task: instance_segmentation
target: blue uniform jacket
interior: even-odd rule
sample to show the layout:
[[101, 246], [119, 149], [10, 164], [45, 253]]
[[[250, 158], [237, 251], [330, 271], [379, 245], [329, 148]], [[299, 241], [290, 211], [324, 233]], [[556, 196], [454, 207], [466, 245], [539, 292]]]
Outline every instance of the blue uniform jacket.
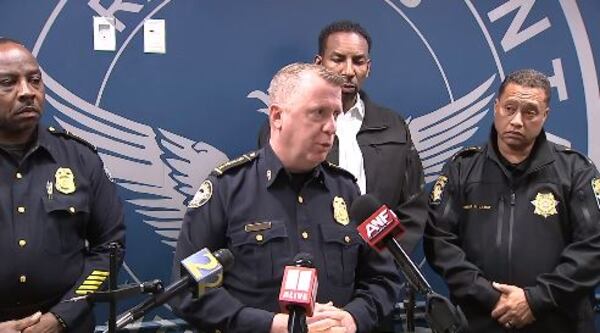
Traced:
[[298, 252], [312, 253], [318, 273], [319, 286], [316, 301], [323, 303], [330, 301], [349, 312], [355, 319], [359, 332], [367, 332], [374, 328], [383, 317], [391, 311], [394, 303], [399, 298], [400, 276], [390, 255], [378, 253], [363, 242], [356, 230], [357, 221], [344, 221], [346, 209], [359, 194], [353, 175], [325, 161], [314, 170], [298, 194], [291, 186], [289, 176], [269, 145], [256, 152], [247, 154], [216, 169], [201, 186], [201, 195], [194, 198], [185, 216], [176, 251], [174, 265], [174, 277], [179, 278], [179, 262], [205, 246], [213, 251], [222, 248], [231, 249], [236, 261], [231, 271], [225, 273], [223, 288], [213, 289], [195, 301], [190, 294], [176, 300], [174, 304], [177, 313], [194, 325], [209, 332], [218, 330], [226, 332], [269, 332], [273, 316], [279, 311], [278, 296], [285, 264], [289, 265]]
[[0, 250], [3, 262], [0, 272], [0, 321], [22, 318], [37, 311], [52, 312], [60, 318], [70, 331], [78, 332], [93, 331], [94, 323], [90, 305], [85, 301], [70, 303], [61, 301], [97, 290], [104, 281], [108, 279], [109, 255], [106, 245], [111, 242], [118, 242], [123, 246], [125, 241], [122, 206], [116, 192], [116, 187], [107, 177], [99, 157], [90, 145], [61, 131], [51, 128], [47, 130], [40, 127], [37, 134], [37, 140], [20, 164], [5, 151], [0, 149]]

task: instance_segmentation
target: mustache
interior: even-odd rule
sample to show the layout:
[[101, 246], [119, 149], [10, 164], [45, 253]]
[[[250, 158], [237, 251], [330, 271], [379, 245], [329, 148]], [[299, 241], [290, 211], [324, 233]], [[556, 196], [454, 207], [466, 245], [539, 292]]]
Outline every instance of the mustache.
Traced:
[[40, 112], [40, 108], [37, 106], [33, 104], [28, 104], [20, 106], [17, 110], [16, 113], [20, 113], [29, 111], [33, 111], [32, 110], [39, 113]]

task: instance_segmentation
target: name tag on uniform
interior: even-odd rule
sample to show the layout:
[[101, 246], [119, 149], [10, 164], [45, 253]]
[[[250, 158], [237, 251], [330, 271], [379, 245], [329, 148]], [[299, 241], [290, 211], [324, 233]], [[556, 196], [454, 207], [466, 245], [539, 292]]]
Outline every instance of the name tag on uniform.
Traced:
[[244, 225], [244, 230], [247, 232], [257, 232], [266, 230], [271, 229], [272, 225], [273, 224], [270, 221], [266, 222], [258, 222]]
[[491, 205], [483, 204], [467, 204], [463, 206], [463, 209], [468, 210], [490, 210], [492, 209]]

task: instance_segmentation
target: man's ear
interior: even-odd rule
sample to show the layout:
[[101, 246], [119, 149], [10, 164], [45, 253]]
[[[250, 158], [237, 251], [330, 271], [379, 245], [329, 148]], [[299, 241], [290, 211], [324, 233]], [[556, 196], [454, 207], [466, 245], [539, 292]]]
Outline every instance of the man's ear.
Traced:
[[282, 125], [282, 116], [283, 110], [279, 105], [275, 104], [271, 104], [269, 107], [269, 116], [270, 128], [280, 130]]
[[314, 63], [318, 65], [322, 65], [323, 59], [321, 55], [315, 55], [314, 62]]
[[545, 122], [547, 118], [550, 111], [550, 108], [548, 107], [547, 106], [544, 112], [544, 122]]
[[498, 111], [499, 105], [499, 100], [497, 97], [494, 102], [494, 115], [495, 117]]

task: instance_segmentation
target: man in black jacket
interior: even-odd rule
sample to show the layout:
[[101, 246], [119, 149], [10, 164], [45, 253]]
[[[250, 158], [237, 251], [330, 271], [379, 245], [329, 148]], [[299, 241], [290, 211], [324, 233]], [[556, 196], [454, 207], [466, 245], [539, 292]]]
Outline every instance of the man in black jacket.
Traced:
[[460, 152], [447, 164], [432, 191], [430, 201], [430, 223], [426, 228], [425, 245], [427, 259], [448, 284], [452, 299], [462, 307], [469, 321], [471, 332], [499, 332], [515, 330], [522, 332], [594, 332], [594, 317], [589, 297], [600, 280], [600, 173], [587, 157], [571, 149], [548, 142], [542, 128], [549, 114], [550, 84], [545, 75], [532, 70], [521, 70], [509, 75], [501, 85], [495, 105], [494, 122], [489, 142], [485, 146], [468, 148]]
[[[380, 106], [371, 101], [361, 87], [370, 72], [371, 64], [370, 54], [372, 40], [367, 31], [357, 23], [346, 21], [337, 21], [322, 29], [319, 36], [319, 50], [315, 58], [316, 63], [344, 76], [346, 82], [342, 88], [343, 114], [339, 116], [334, 145], [326, 159], [348, 170], [355, 176], [362, 194], [370, 192], [395, 211], [406, 230], [399, 240], [404, 249], [410, 254], [421, 238], [426, 220], [426, 196], [423, 191], [424, 182], [422, 166], [417, 152], [412, 142], [408, 127], [401, 115], [389, 109]], [[261, 130], [259, 138], [259, 147], [264, 146], [268, 142], [269, 128], [267, 123]]]

